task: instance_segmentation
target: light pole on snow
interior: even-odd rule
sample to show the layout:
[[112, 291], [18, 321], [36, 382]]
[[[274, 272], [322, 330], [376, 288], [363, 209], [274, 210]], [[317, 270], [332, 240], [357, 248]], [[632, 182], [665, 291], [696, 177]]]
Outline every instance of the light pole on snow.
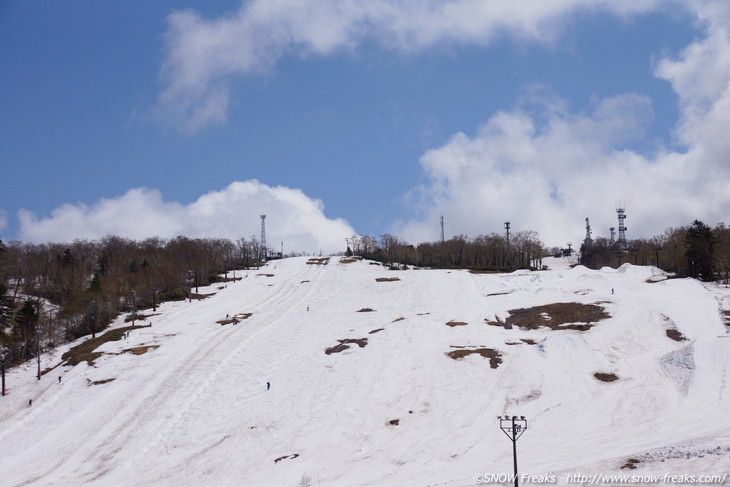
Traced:
[[517, 441], [527, 428], [527, 419], [523, 416], [518, 417], [516, 416], [498, 416], [500, 423], [500, 428], [510, 439], [513, 443], [514, 483], [515, 487], [519, 487], [518, 477], [517, 456], [517, 452], [516, 445]]

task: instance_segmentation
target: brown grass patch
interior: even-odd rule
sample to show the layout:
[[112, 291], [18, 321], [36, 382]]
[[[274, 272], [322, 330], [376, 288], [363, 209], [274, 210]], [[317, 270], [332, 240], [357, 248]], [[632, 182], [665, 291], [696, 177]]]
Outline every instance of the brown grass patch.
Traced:
[[400, 317], [395, 319], [392, 321], [392, 323], [405, 320], [405, 318], [404, 317]]
[[603, 307], [595, 304], [584, 304], [572, 302], [568, 303], [556, 303], [533, 307], [509, 310], [510, 315], [503, 324], [500, 320], [494, 321], [485, 320], [489, 325], [510, 328], [515, 325], [526, 330], [533, 330], [544, 327], [554, 330], [569, 330], [586, 331], [593, 327], [594, 323], [610, 317]]
[[452, 327], [461, 326], [465, 326], [469, 323], [457, 321], [454, 321], [453, 320], [446, 323], [446, 326]]
[[457, 360], [472, 354], [478, 354], [490, 360], [490, 367], [495, 370], [502, 362], [502, 354], [498, 350], [489, 348], [473, 348], [471, 349], [458, 349], [446, 353], [451, 359]]
[[247, 319], [253, 315], [253, 313], [239, 313], [232, 317], [233, 318], [228, 318], [216, 321], [216, 323], [223, 325], [232, 324], [237, 324], [246, 319]]
[[376, 311], [370, 308], [363, 308], [357, 311], [358, 312], [373, 312]]
[[621, 465], [621, 469], [636, 469], [636, 464], [641, 463], [638, 459], [631, 458], [627, 460], [627, 461], [622, 467]]
[[537, 342], [535, 340], [531, 339], [522, 339], [520, 340], [526, 344], [531, 345], [535, 345]]
[[618, 380], [619, 378], [618, 376], [612, 373], [595, 372], [594, 375], [595, 378], [603, 382], [613, 382]]
[[499, 271], [487, 270], [483, 270], [471, 269], [470, 268], [469, 273], [474, 274], [495, 274], [500, 273]]
[[424, 313], [417, 313], [417, 316], [423, 316], [431, 314], [429, 313], [431, 312], [426, 312]]
[[274, 277], [274, 274], [264, 273], [259, 273], [261, 274], [256, 274], [257, 276], [270, 277]]
[[148, 345], [146, 346], [140, 346], [127, 349], [125, 349], [121, 352], [126, 353], [131, 353], [135, 355], [141, 355], [152, 349], [156, 349], [159, 348], [159, 345]]
[[88, 386], [105, 384], [115, 380], [117, 378], [110, 378], [108, 379], [107, 379], [95, 381], [92, 382], [87, 379], [88, 385], [87, 383]]
[[668, 337], [673, 340], [678, 341], [686, 341], [687, 339], [679, 330], [675, 329], [669, 329], [665, 331], [667, 336]]
[[364, 348], [367, 344], [368, 340], [367, 338], [362, 338], [360, 339], [348, 339], [338, 340], [339, 344], [332, 347], [330, 347], [325, 350], [325, 354], [330, 355], [334, 353], [338, 353], [350, 348], [350, 344], [357, 344], [360, 348]]
[[340, 259], [340, 263], [345, 264], [347, 264], [363, 260], [363, 258], [359, 256], [355, 256], [347, 258], [342, 258]]
[[723, 318], [724, 316], [724, 321], [726, 326], [730, 326], [730, 310], [726, 310], [722, 312]]
[[223, 277], [219, 277], [218, 280], [218, 282], [233, 282], [242, 280], [243, 279], [239, 277], [235, 278], [232, 277], [228, 278]]
[[216, 294], [217, 293], [209, 293], [205, 294], [201, 293], [191, 293], [190, 295], [190, 299], [201, 300], [206, 299]]
[[384, 330], [384, 328], [379, 328], [377, 329], [372, 330], [368, 333], [370, 334], [374, 334]]
[[143, 328], [151, 327], [151, 325], [145, 326], [132, 326], [117, 328], [109, 331], [95, 338], [89, 339], [82, 343], [72, 348], [63, 354], [61, 358], [65, 365], [75, 366], [85, 361], [92, 367], [96, 359], [103, 355], [103, 352], [95, 352], [95, 349], [107, 342], [120, 340], [127, 331]]
[[399, 419], [395, 419], [388, 421], [388, 425], [395, 426], [399, 425]]
[[398, 277], [382, 277], [380, 278], [375, 278], [376, 282], [389, 282], [400, 281], [400, 278]]
[[310, 258], [307, 262], [307, 264], [316, 265], [327, 265], [329, 261], [329, 257], [324, 257], [326, 258]]

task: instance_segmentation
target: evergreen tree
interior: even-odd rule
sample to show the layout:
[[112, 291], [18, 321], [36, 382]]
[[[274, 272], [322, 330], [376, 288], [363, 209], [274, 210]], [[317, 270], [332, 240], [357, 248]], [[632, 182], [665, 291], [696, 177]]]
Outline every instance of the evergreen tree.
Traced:
[[687, 231], [685, 239], [685, 255], [687, 262], [687, 273], [690, 277], [702, 279], [704, 281], [710, 281], [714, 280], [714, 274], [715, 262], [714, 255], [715, 237], [710, 227], [698, 220], [695, 220]]

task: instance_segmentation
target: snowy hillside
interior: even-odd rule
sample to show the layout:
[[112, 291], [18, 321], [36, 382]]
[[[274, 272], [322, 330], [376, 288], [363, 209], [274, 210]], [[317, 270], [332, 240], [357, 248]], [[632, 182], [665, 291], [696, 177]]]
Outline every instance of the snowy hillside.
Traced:
[[[724, 324], [722, 310], [730, 310], [730, 290], [685, 279], [664, 280], [656, 268], [631, 266], [593, 271], [580, 266], [570, 269], [562, 259], [549, 260], [552, 271], [476, 275], [466, 271], [426, 270], [389, 271], [373, 263], [332, 257], [328, 262], [296, 258], [273, 262], [257, 271], [238, 272], [239, 281], [199, 289], [206, 299], [164, 304], [125, 339], [103, 343], [94, 364], [61, 365], [63, 349], [42, 358], [42, 369], [55, 368], [36, 381], [34, 363], [7, 372], [8, 395], [0, 399], [0, 484], [4, 486], [300, 486], [310, 477], [312, 486], [474, 486], [476, 475], [512, 473], [512, 444], [499, 428], [498, 415], [526, 415], [529, 427], [518, 443], [520, 473], [555, 476], [557, 485], [569, 485], [573, 475], [724, 475], [730, 471], [730, 327]], [[513, 315], [508, 311], [541, 307]], [[661, 481], [652, 485], [678, 485]]]

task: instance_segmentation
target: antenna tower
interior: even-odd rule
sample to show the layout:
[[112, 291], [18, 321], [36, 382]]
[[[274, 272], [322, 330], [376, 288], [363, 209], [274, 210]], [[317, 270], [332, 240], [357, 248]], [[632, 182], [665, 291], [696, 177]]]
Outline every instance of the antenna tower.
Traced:
[[588, 243], [592, 241], [592, 236], [591, 238], [592, 233], [589, 221], [589, 220], [588, 216], [585, 220], [586, 224], [586, 233], [585, 242]]
[[260, 244], [261, 246], [261, 252], [263, 256], [263, 260], [266, 260], [267, 255], [267, 251], [265, 231], [265, 220], [266, 216], [265, 214], [261, 214], [260, 216], [261, 220], [261, 240]]
[[610, 244], [611, 246], [615, 244], [615, 227], [610, 227]]
[[444, 218], [442, 214], [440, 218], [441, 234], [441, 240], [443, 244], [445, 240], [444, 229]]
[[626, 217], [625, 212], [625, 208], [621, 207], [616, 209], [617, 214], [619, 223], [618, 230], [618, 243], [621, 248], [624, 248], [626, 245], [626, 241], [625, 232], [627, 229], [624, 224], [624, 221]]

